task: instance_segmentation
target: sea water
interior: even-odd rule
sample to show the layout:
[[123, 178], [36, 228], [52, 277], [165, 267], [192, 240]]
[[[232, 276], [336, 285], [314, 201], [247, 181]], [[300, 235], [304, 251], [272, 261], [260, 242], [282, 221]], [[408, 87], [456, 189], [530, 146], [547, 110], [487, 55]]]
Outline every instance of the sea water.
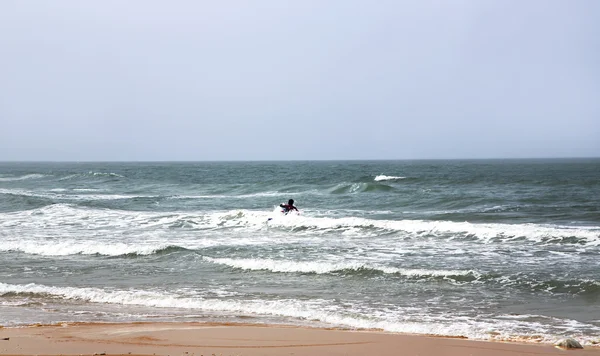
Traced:
[[[121, 322], [128, 321], [194, 321], [275, 323], [467, 337], [472, 339], [552, 342], [568, 335], [588, 345], [600, 341], [600, 159], [567, 159], [555, 160], [242, 162], [154, 163], [0, 163], [0, 326], [81, 321]], [[301, 213], [283, 215], [277, 205], [293, 198]]]

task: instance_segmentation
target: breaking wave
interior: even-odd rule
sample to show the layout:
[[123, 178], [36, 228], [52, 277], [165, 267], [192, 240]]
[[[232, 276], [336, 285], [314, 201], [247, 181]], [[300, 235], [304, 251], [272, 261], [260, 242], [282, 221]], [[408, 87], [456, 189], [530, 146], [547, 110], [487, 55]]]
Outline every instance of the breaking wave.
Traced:
[[[374, 314], [372, 310], [365, 310], [361, 302], [349, 303], [342, 307], [334, 304], [329, 300], [321, 299], [306, 301], [295, 299], [261, 299], [206, 298], [201, 295], [181, 292], [176, 293], [159, 290], [125, 290], [82, 287], [57, 287], [38, 284], [15, 285], [0, 283], [0, 298], [25, 298], [30, 303], [40, 300], [54, 300], [61, 299], [82, 302], [146, 307], [196, 310], [206, 312], [229, 313], [242, 316], [258, 315], [284, 318], [289, 322], [289, 318], [295, 318], [299, 323], [303, 320], [323, 323], [322, 326], [334, 326], [358, 329], [376, 329], [391, 332], [448, 336], [456, 336], [486, 340], [515, 340], [551, 343], [555, 341], [557, 336], [546, 332], [535, 319], [536, 316], [525, 315], [511, 318], [501, 315], [484, 320], [476, 319], [453, 318], [451, 315], [413, 308], [398, 307], [385, 313]], [[573, 322], [569, 320], [563, 320], [564, 328], [567, 333]], [[592, 338], [584, 338], [580, 340], [585, 344], [591, 344], [596, 341]], [[498, 330], [492, 334], [481, 330]], [[596, 330], [600, 329], [590, 325], [585, 326]], [[555, 317], [553, 323], [561, 323]], [[20, 303], [14, 300], [10, 303]]]
[[411, 269], [399, 268], [382, 266], [357, 262], [339, 262], [335, 263], [327, 262], [303, 261], [296, 261], [265, 259], [242, 259], [220, 258], [213, 258], [204, 256], [203, 259], [216, 264], [221, 264], [240, 269], [257, 271], [262, 270], [274, 272], [299, 273], [329, 274], [333, 273], [348, 274], [374, 273], [395, 274], [410, 278], [431, 277], [450, 277], [454, 276], [479, 275], [477, 272], [468, 270], [441, 270]]
[[380, 181], [393, 180], [397, 180], [406, 179], [406, 177], [398, 176], [391, 176], [383, 175], [379, 175], [374, 178], [374, 181]]

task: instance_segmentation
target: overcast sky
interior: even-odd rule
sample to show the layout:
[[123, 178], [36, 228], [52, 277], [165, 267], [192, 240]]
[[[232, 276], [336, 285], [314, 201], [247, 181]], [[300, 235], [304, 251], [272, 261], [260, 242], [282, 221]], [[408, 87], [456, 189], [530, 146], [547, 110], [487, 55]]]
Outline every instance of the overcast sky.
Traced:
[[281, 160], [562, 157], [600, 156], [600, 0], [473, 0], [353, 1], [345, 0], [149, 1], [145, 0], [47, 1], [1, 0], [0, 5], [0, 160], [134, 161], [139, 160]]

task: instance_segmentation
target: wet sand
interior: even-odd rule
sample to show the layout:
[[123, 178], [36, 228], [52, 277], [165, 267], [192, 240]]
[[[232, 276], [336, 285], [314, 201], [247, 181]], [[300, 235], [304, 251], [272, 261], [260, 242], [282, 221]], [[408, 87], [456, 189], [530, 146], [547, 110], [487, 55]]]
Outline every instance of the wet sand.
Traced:
[[205, 324], [201, 323], [119, 323], [113, 324], [93, 323], [11, 328], [0, 328], [0, 355], [165, 355], [224, 356], [289, 355], [299, 356], [342, 355], [382, 355], [457, 356], [480, 355], [494, 356], [507, 355], [553, 355], [600, 356], [600, 348], [588, 347], [582, 350], [563, 350], [547, 344], [529, 344], [477, 341], [462, 339], [386, 333], [373, 331], [353, 331], [310, 328], [287, 326]]

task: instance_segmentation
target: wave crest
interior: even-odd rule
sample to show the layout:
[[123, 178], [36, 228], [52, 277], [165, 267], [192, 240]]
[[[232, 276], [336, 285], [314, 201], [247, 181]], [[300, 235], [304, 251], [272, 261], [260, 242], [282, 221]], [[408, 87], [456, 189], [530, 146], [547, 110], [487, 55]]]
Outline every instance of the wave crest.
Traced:
[[66, 176], [59, 179], [60, 181], [77, 179], [81, 178], [96, 177], [120, 178], [126, 178], [126, 177], [120, 174], [109, 172], [98, 172], [90, 171], [86, 173], [81, 173], [71, 174]]
[[383, 175], [379, 175], [374, 178], [374, 181], [380, 181], [393, 180], [397, 180], [406, 179], [406, 177], [400, 176], [391, 176]]
[[49, 242], [17, 241], [7, 242], [0, 245], [0, 252], [20, 252], [33, 255], [48, 256], [88, 255], [113, 256], [143, 256], [155, 254], [165, 254], [186, 249], [181, 247], [166, 244], [157, 246], [155, 245], [143, 245], [120, 243], [113, 242], [109, 243], [105, 243], [97, 241], [90, 241], [82, 240], [74, 241], [55, 242], [47, 241]]
[[270, 259], [242, 259], [220, 258], [214, 258], [203, 256], [204, 260], [212, 263], [226, 265], [233, 268], [258, 271], [263, 270], [272, 272], [299, 273], [330, 274], [334, 273], [339, 274], [395, 274], [410, 278], [439, 277], [478, 275], [476, 271], [454, 270], [438, 270], [416, 269], [409, 269], [366, 264], [359, 262], [336, 262], [292, 261], [282, 261]]

